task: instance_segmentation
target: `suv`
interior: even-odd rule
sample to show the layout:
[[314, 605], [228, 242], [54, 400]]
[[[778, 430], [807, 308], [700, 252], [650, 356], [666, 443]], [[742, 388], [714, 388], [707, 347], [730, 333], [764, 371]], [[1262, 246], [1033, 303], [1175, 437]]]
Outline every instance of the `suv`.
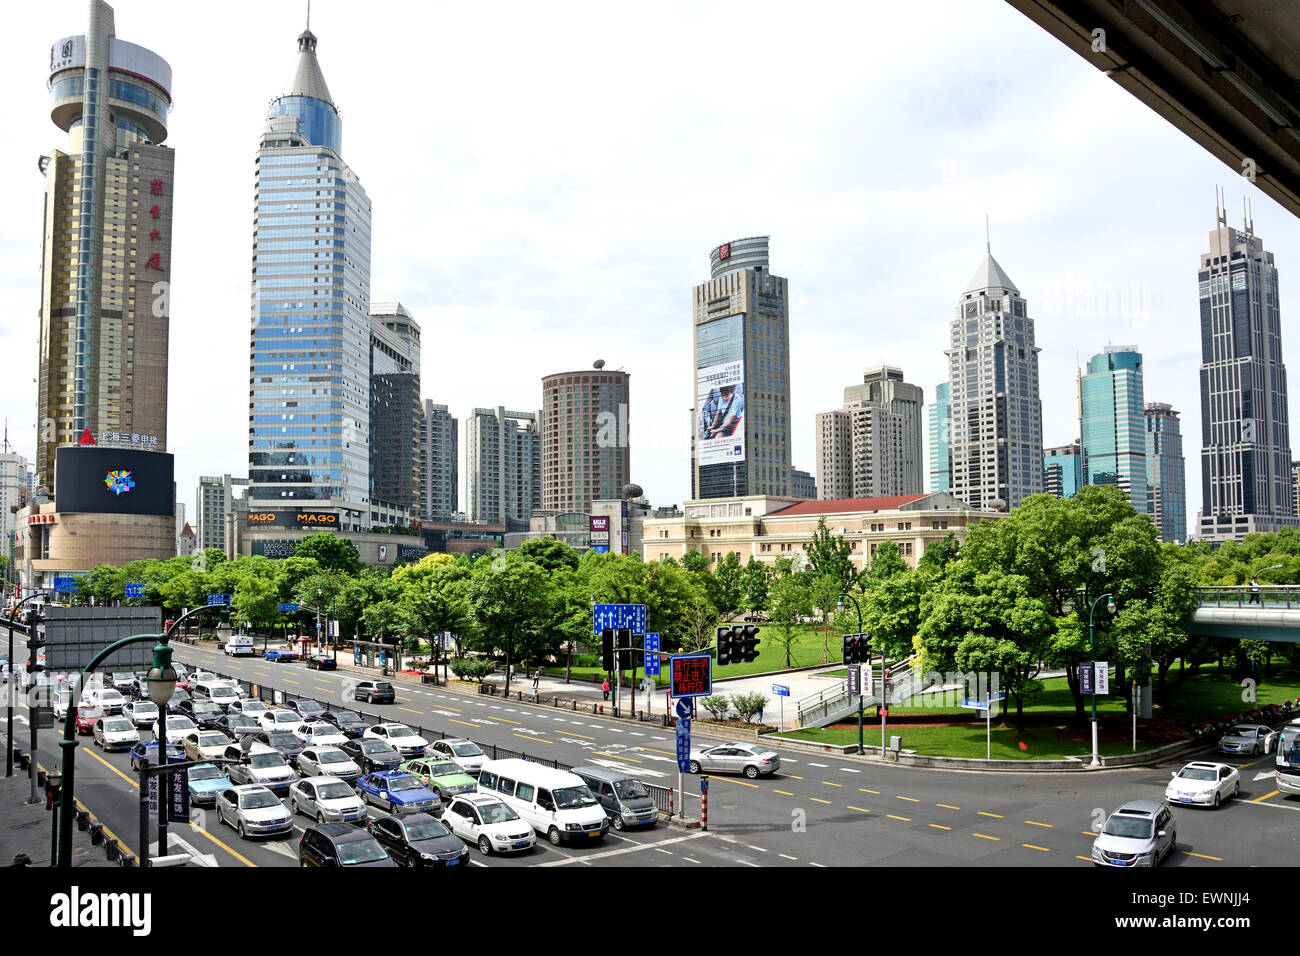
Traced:
[[299, 844], [300, 866], [305, 867], [396, 867], [396, 863], [390, 858], [378, 841], [366, 831], [349, 823], [329, 823], [305, 828]]
[[1173, 853], [1176, 847], [1176, 826], [1172, 813], [1164, 804], [1148, 800], [1129, 801], [1117, 809], [1108, 817], [1092, 848], [1091, 855], [1093, 864], [1127, 867], [1145, 866], [1154, 867], [1163, 859]]
[[395, 692], [391, 682], [384, 680], [363, 680], [358, 683], [354, 690], [354, 700], [364, 700], [368, 703], [384, 703], [391, 704], [395, 702]]

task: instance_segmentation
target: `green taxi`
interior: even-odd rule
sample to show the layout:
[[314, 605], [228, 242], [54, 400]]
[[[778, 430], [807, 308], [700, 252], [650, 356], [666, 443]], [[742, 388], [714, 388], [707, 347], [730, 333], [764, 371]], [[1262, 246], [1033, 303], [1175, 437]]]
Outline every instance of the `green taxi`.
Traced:
[[428, 787], [436, 791], [444, 804], [453, 796], [476, 791], [477, 787], [475, 779], [464, 772], [463, 768], [451, 759], [422, 757], [413, 759], [401, 764], [399, 769], [417, 777]]

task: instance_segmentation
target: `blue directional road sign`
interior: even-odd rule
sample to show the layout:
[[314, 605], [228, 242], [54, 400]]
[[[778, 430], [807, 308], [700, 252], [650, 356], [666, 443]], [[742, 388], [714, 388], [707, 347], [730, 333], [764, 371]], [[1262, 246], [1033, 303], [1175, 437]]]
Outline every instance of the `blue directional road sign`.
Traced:
[[658, 655], [660, 648], [660, 634], [656, 632], [645, 634], [644, 645], [645, 656], [644, 654], [645, 675], [650, 676], [660, 676], [660, 659]]
[[690, 772], [690, 749], [691, 745], [690, 730], [691, 721], [687, 719], [679, 719], [676, 725], [676, 736], [677, 760], [680, 772]]
[[676, 701], [675, 708], [678, 719], [689, 720], [692, 718], [694, 710], [694, 699], [690, 698], [684, 698]]
[[642, 604], [596, 604], [593, 611], [594, 627], [594, 635], [599, 637], [603, 629], [630, 629], [633, 634], [644, 634], [646, 629], [646, 606]]
[[774, 684], [772, 687], [772, 695], [788, 697], [789, 695], [789, 686], [787, 685]]
[[57, 593], [70, 593], [76, 590], [75, 577], [55, 577], [54, 582], [54, 591]]
[[208, 594], [207, 601], [208, 606], [227, 606], [231, 603], [232, 594]]
[[299, 605], [296, 603], [280, 603], [278, 608], [281, 613], [293, 613], [299, 611]]
[[145, 586], [143, 582], [128, 582], [125, 586], [125, 597], [129, 599], [133, 598], [142, 599], [145, 597]]

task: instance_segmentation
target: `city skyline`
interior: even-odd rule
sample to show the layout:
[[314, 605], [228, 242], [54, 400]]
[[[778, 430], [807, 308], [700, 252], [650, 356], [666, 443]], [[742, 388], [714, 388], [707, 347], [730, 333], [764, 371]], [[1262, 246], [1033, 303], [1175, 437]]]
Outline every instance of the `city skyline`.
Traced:
[[[773, 67], [754, 92], [794, 116], [791, 143], [737, 165], [722, 134], [694, 159], [663, 162], [664, 144], [715, 123], [732, 130], [727, 110], [700, 104], [697, 90], [728, 81], [725, 69], [700, 63], [665, 85], [638, 53], [624, 66], [582, 41], [613, 26], [602, 19], [563, 38], [545, 18], [523, 9], [505, 43], [529, 67], [528, 31], [580, 49], [590, 60], [554, 67], [519, 104], [507, 105], [507, 81], [490, 77], [441, 99], [429, 131], [407, 127], [387, 95], [420, 72], [399, 55], [386, 75], [367, 77], [364, 62], [387, 47], [394, 26], [417, 29], [428, 16], [417, 8], [385, 10], [370, 23], [352, 23], [339, 3], [312, 8], [323, 67], [349, 128], [348, 152], [376, 205], [373, 293], [403, 300], [420, 319], [428, 338], [451, 341], [456, 354], [491, 356], [496, 384], [485, 383], [480, 362], [439, 362], [428, 350], [423, 398], [445, 404], [462, 420], [475, 406], [540, 407], [540, 376], [574, 364], [576, 348], [607, 359], [636, 355], [623, 369], [656, 387], [639, 391], [630, 475], [657, 505], [683, 500], [691, 493], [680, 462], [690, 454], [679, 410], [692, 388], [680, 357], [691, 341], [681, 319], [687, 289], [699, 281], [699, 250], [745, 235], [771, 235], [772, 256], [790, 282], [791, 466], [815, 471], [814, 415], [838, 404], [838, 390], [868, 365], [900, 365], [929, 396], [943, 379], [944, 327], [990, 218], [1000, 257], [1033, 307], [1042, 354], [1043, 444], [1074, 439], [1072, 370], [1109, 341], [1132, 341], [1148, 358], [1146, 396], [1181, 408], [1189, 435], [1198, 428], [1195, 290], [1187, 290], [1187, 262], [1200, 251], [1212, 187], [1227, 182], [1230, 210], [1246, 195], [1280, 268], [1283, 331], [1287, 328], [1287, 270], [1300, 251], [1293, 219], [1084, 64], [1060, 56], [1054, 41], [1002, 3], [954, 5], [946, 26], [919, 49], [889, 50], [878, 75], [835, 57], [838, 40], [822, 38], [817, 13], [790, 22], [790, 65]], [[168, 141], [179, 145], [171, 361], [204, 369], [201, 388], [191, 375], [171, 376], [172, 450], [182, 498], [202, 474], [241, 473], [247, 445], [240, 433], [249, 208], [246, 172], [268, 98], [284, 83], [286, 47], [303, 28], [302, 10], [235, 7], [200, 49], [189, 41], [183, 18], [152, 17], [141, 3], [119, 2], [116, 11], [137, 41], [173, 64], [177, 98]], [[2, 228], [6, 349], [35, 357], [32, 221], [39, 221], [40, 183], [26, 155], [6, 157], [15, 213]], [[16, 117], [17, 139], [44, 153], [53, 148], [42, 69], [51, 43], [82, 28], [85, 4], [73, 1], [15, 17], [9, 88], [30, 91]], [[984, 64], [952, 67], [950, 53], [973, 41], [1014, 45], [1033, 81], [1003, 77]], [[27, 375], [0, 390], [17, 450], [33, 459], [35, 390]], [[650, 105], [633, 124], [611, 112], [615, 145], [599, 146], [581, 119], [629, 100]], [[539, 142], [523, 169], [481, 117], [508, 107], [512, 135], [527, 134]], [[716, 15], [679, 6], [659, 11], [647, 29], [680, 37], [683, 22], [705, 33]], [[204, 81], [236, 42], [248, 66], [218, 86]], [[472, 75], [472, 59], [450, 47], [432, 82]], [[1065, 135], [1080, 110], [1105, 115], [1104, 136]], [[1010, 126], [1026, 148], [1017, 156], [979, 145]], [[473, 11], [454, 11], [439, 30], [484, 30]], [[890, 103], [889, 62], [905, 55], [907, 83]], [[919, 122], [906, 114], [920, 95], [948, 102]], [[408, 149], [420, 156], [419, 190], [399, 154]], [[218, 142], [205, 118], [218, 109], [229, 120]], [[870, 148], [883, 125], [894, 148], [877, 157]], [[1192, 468], [1187, 495], [1199, 502], [1199, 476]], [[608, 301], [621, 302], [620, 321], [607, 322]], [[610, 63], [598, 91], [584, 82]], [[903, 219], [884, 242], [878, 224]], [[383, 145], [393, 134], [403, 137], [402, 152]]]

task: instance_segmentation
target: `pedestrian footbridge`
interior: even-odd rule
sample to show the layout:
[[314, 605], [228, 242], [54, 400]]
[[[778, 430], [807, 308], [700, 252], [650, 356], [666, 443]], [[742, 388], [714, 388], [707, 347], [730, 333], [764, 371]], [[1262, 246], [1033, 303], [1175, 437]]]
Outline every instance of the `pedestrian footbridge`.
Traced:
[[1188, 630], [1195, 634], [1215, 637], [1300, 643], [1300, 587], [1261, 585], [1257, 587], [1246, 586], [1198, 588], [1198, 605], [1188, 625]]

